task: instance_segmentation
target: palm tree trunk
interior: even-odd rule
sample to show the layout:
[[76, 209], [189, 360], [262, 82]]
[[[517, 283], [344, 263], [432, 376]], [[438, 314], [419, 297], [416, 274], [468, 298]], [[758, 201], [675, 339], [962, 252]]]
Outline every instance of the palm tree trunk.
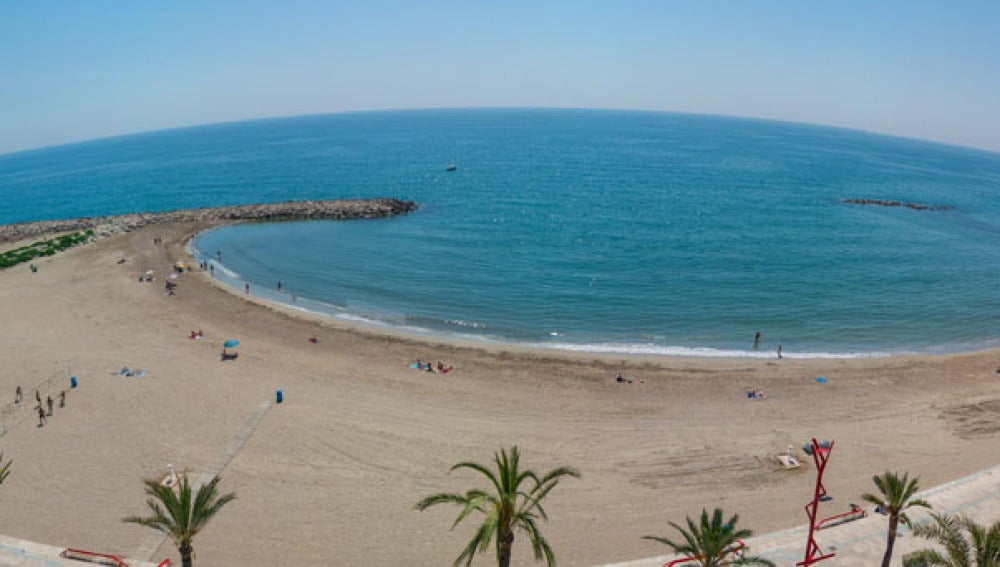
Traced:
[[189, 542], [181, 545], [178, 549], [180, 553], [182, 562], [182, 567], [193, 567], [193, 549]]
[[513, 532], [510, 531], [502, 536], [500, 547], [500, 551], [498, 559], [498, 563], [499, 567], [509, 567], [511, 559], [512, 547], [514, 536]]
[[894, 543], [897, 532], [899, 518], [895, 515], [891, 515], [890, 517], [886, 548], [882, 563], [882, 567], [889, 567], [893, 551]]

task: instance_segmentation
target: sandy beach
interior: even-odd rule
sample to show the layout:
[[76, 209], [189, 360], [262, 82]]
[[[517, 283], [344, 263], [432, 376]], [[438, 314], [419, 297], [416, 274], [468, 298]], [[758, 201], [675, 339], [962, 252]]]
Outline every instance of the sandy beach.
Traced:
[[[422, 496], [441, 491], [464, 491], [480, 481], [464, 473], [447, 474], [451, 465], [464, 459], [488, 463], [497, 447], [520, 446], [524, 464], [540, 472], [561, 464], [578, 468], [583, 479], [563, 481], [546, 500], [550, 521], [541, 526], [562, 565], [592, 565], [665, 554], [667, 550], [641, 535], [671, 535], [668, 523], [716, 506], [741, 516], [740, 525], [761, 533], [802, 524], [814, 477], [811, 465], [781, 471], [774, 456], [813, 437], [836, 440], [825, 484], [844, 509], [872, 487], [871, 476], [887, 469], [908, 470], [927, 488], [996, 464], [1000, 431], [1000, 352], [842, 360], [658, 358], [584, 355], [428, 341], [338, 323], [258, 303], [250, 296], [221, 289], [206, 272], [183, 273], [174, 296], [164, 294], [163, 282], [175, 260], [186, 260], [184, 244], [202, 225], [175, 223], [147, 227], [37, 260], [37, 274], [22, 265], [0, 272], [1, 450], [14, 461], [11, 477], [0, 488], [0, 534], [56, 545], [89, 549], [140, 559], [179, 558], [175, 548], [147, 529], [120, 522], [122, 516], [145, 513], [142, 479], [163, 475], [168, 463], [193, 477], [221, 469], [222, 488], [239, 496], [195, 539], [196, 564], [223, 567], [242, 565], [450, 565], [470, 537], [475, 518], [449, 532], [458, 510], [443, 506], [421, 513], [413, 507]], [[66, 403], [40, 428], [33, 409], [36, 388], [43, 400], [66, 390]], [[419, 372], [407, 366], [416, 358], [453, 364], [449, 374]], [[238, 338], [238, 360], [220, 361], [221, 343]], [[530, 565], [530, 549], [519, 534], [513, 564]], [[141, 379], [113, 374], [125, 366], [147, 372]], [[747, 387], [762, 387], [768, 399], [747, 400]], [[618, 371], [638, 379], [629, 385], [614, 382]], [[137, 275], [151, 269], [156, 281], [139, 284]], [[17, 385], [25, 389], [25, 402], [13, 404]], [[190, 331], [201, 329], [204, 339], [190, 340]], [[277, 388], [285, 402], [273, 404]]]

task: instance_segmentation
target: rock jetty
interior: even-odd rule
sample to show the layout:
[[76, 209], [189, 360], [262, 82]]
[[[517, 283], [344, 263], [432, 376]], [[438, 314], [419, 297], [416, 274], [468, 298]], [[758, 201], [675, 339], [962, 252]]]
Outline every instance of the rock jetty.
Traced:
[[0, 226], [0, 242], [12, 242], [47, 234], [92, 230], [97, 238], [137, 229], [146, 225], [177, 222], [197, 222], [211, 224], [225, 224], [239, 222], [262, 222], [312, 219], [341, 220], [381, 218], [408, 213], [418, 209], [415, 202], [386, 198], [384, 199], [352, 200], [291, 201], [280, 203], [246, 205], [180, 210], [154, 213], [133, 213], [123, 215], [29, 222]]
[[870, 205], [889, 207], [903, 207], [916, 210], [929, 210], [934, 211], [953, 210], [955, 206], [949, 205], [930, 205], [906, 202], [887, 200], [867, 199], [845, 198], [840, 201], [851, 204]]

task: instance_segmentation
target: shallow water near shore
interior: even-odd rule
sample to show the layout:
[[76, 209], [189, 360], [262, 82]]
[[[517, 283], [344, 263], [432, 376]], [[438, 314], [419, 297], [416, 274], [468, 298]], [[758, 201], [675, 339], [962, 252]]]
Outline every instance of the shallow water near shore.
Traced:
[[[238, 123], [138, 135], [0, 157], [0, 193], [6, 200], [2, 222], [286, 200], [392, 196], [420, 202], [421, 210], [399, 218], [350, 222], [302, 222], [228, 226], [201, 234], [192, 246], [205, 259], [224, 253], [216, 274], [240, 290], [249, 281], [253, 293], [324, 313], [422, 332], [569, 350], [655, 354], [774, 357], [779, 342], [786, 356], [872, 356], [903, 352], [947, 352], [996, 346], [1000, 303], [1000, 155], [843, 130], [761, 121], [640, 112], [509, 110], [464, 110], [364, 113]], [[929, 211], [844, 204], [843, 198], [867, 198], [952, 206], [953, 210]], [[756, 331], [763, 333], [758, 350], [751, 348]]]

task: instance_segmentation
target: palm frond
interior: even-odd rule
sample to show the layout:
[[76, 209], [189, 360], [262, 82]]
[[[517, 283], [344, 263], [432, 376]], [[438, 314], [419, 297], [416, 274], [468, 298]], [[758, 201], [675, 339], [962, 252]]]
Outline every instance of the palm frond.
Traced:
[[[476, 553], [488, 547], [490, 542], [494, 542], [498, 559], [507, 543], [512, 541], [514, 531], [525, 531], [528, 535], [537, 558], [545, 557], [551, 566], [555, 561], [551, 548], [538, 529], [537, 518], [548, 519], [541, 502], [563, 476], [580, 476], [577, 471], [568, 467], [560, 467], [552, 470], [541, 477], [533, 471], [520, 468], [520, 452], [517, 446], [512, 446], [509, 451], [502, 448], [493, 454], [494, 471], [484, 465], [470, 461], [464, 461], [452, 466], [450, 470], [467, 469], [478, 472], [487, 478], [496, 494], [490, 494], [480, 489], [470, 490], [464, 494], [442, 493], [429, 496], [419, 501], [414, 508], [422, 511], [431, 506], [442, 503], [453, 503], [462, 507], [452, 527], [458, 524], [475, 511], [484, 514], [484, 520], [456, 560], [455, 565], [469, 565]], [[532, 486], [522, 488], [526, 483]]]
[[994, 567], [1000, 565], [1000, 521], [989, 527], [978, 524], [964, 515], [954, 517], [943, 514], [931, 514], [932, 523], [922, 524], [914, 527], [913, 531], [914, 535], [936, 542], [943, 549], [923, 549], [904, 557], [904, 565], [909, 567], [920, 566], [971, 567]]
[[952, 563], [944, 556], [936, 550], [930, 549], [923, 549], [903, 556], [903, 567], [962, 567]]
[[465, 468], [479, 472], [488, 478], [498, 492], [503, 492], [500, 481], [494, 474], [494, 473], [484, 466], [480, 464], [472, 462], [462, 462], [452, 466], [449, 472]]
[[464, 505], [466, 496], [452, 493], [441, 493], [426, 497], [417, 503], [414, 508], [421, 512], [432, 506], [442, 503], [454, 503]]
[[728, 558], [739, 550], [740, 546], [738, 540], [752, 535], [751, 529], [737, 529], [739, 517], [736, 513], [725, 522], [721, 508], [716, 508], [711, 515], [704, 508], [697, 523], [690, 517], [686, 517], [686, 528], [674, 522], [668, 522], [680, 535], [683, 541], [673, 540], [665, 537], [647, 536], [642, 537], [669, 546], [675, 553], [695, 558], [705, 566], [732, 564], [751, 565], [771, 565], [770, 561], [758, 557]]
[[539, 531], [534, 520], [530, 518], [526, 518], [521, 523], [521, 529], [526, 532], [532, 545], [534, 556], [536, 560], [544, 558], [548, 566], [555, 566], [555, 560], [554, 555], [547, 541]]
[[138, 516], [129, 516], [122, 519], [123, 522], [141, 525], [152, 528], [169, 536], [179, 548], [189, 549], [192, 539], [224, 506], [236, 498], [234, 492], [219, 496], [216, 488], [220, 480], [218, 476], [199, 489], [193, 502], [191, 497], [192, 492], [188, 477], [183, 475], [176, 487], [176, 493], [173, 487], [161, 486], [157, 480], [144, 480], [145, 492], [149, 497], [145, 503], [153, 515], [144, 517]]
[[883, 509], [887, 508], [884, 500], [873, 494], [869, 493], [866, 493], [861, 496], [862, 500], [866, 501], [875, 505]]
[[492, 533], [484, 523], [476, 532], [472, 538], [455, 561], [454, 564], [456, 567], [464, 563], [467, 567], [470, 566], [477, 552], [483, 550], [488, 546], [491, 539]]
[[649, 535], [641, 536], [641, 539], [645, 539], [655, 541], [675, 549], [679, 547], [679, 544], [667, 538], [663, 537]]

